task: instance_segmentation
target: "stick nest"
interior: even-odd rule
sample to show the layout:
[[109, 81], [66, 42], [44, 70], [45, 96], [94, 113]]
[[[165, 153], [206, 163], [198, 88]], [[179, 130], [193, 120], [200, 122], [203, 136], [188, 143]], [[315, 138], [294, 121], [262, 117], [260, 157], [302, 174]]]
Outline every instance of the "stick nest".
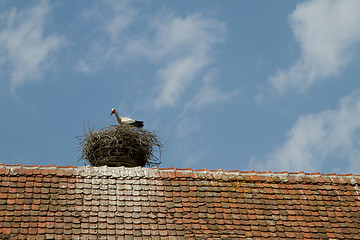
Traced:
[[106, 165], [110, 167], [116, 167], [123, 166], [128, 167], [145, 166], [149, 167], [158, 166], [161, 162], [159, 158], [153, 154], [156, 149], [161, 153], [161, 149], [162, 145], [154, 132], [130, 126], [125, 124], [107, 127], [98, 131], [90, 128], [89, 133], [77, 138], [81, 141], [79, 147], [82, 151], [82, 154], [79, 160], [88, 161], [93, 166], [102, 166]]

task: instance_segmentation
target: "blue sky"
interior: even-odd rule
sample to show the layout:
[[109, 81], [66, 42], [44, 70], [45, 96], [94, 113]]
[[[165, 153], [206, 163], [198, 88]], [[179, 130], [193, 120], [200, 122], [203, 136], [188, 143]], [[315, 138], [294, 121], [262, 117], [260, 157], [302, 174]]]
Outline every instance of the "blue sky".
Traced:
[[22, 1], [0, 1], [0, 60], [0, 161], [6, 164], [43, 165], [84, 165], [77, 160], [80, 154], [76, 137], [85, 134], [89, 127], [99, 129], [117, 122], [109, 113], [114, 106], [121, 115], [144, 121], [146, 129], [157, 131], [164, 145], [160, 167], [223, 169], [227, 170], [286, 171], [360, 173], [360, 23], [360, 1], [353, 0], [311, 1], [213, 1], [209, 0], [187, 1]]

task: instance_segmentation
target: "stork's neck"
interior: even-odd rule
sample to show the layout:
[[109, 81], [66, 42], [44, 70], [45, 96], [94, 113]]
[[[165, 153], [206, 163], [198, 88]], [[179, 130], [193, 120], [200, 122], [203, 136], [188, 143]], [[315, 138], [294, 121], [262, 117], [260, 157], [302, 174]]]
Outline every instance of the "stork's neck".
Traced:
[[120, 125], [122, 123], [121, 118], [116, 110], [114, 111], [116, 112], [114, 112], [118, 122], [119, 122]]

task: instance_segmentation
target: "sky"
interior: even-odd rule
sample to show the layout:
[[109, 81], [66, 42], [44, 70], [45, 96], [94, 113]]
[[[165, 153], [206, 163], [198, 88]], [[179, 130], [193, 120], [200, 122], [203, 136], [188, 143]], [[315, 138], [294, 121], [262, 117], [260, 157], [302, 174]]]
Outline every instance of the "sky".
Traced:
[[92, 129], [100, 129], [117, 123], [115, 118], [109, 114], [114, 106], [121, 115], [144, 121], [145, 129], [156, 132], [164, 146], [161, 152], [161, 167], [208, 169], [337, 173], [360, 173], [360, 0], [316, 0], [300, 1], [272, 0], [216, 1], [212, 0], [152, 1], [92, 1], [88, 0], [68, 1], [50, 1], [0, 0], [0, 162], [7, 164], [77, 166], [85, 166], [79, 159], [80, 155], [78, 136], [82, 136]]

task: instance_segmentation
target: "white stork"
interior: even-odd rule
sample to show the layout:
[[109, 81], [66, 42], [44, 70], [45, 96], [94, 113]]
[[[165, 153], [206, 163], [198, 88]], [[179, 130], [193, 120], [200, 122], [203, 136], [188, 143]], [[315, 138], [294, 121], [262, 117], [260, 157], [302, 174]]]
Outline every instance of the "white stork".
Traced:
[[126, 117], [120, 117], [118, 113], [114, 107], [111, 112], [111, 116], [113, 114], [115, 114], [116, 117], [118, 122], [119, 122], [119, 124], [125, 123], [126, 124], [140, 128], [142, 128], [144, 126], [143, 121], [139, 121]]

